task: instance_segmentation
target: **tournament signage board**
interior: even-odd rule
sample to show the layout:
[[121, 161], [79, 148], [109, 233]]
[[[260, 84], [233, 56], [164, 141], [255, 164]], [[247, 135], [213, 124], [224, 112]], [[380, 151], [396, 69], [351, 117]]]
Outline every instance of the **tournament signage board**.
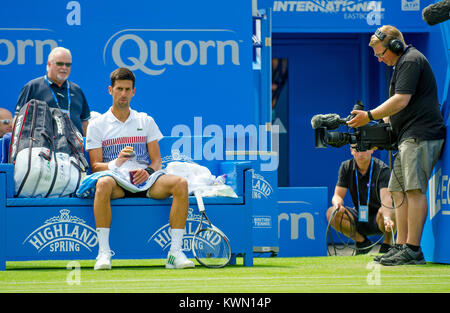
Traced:
[[73, 63], [69, 79], [82, 87], [91, 109], [103, 114], [111, 105], [111, 97], [108, 92], [110, 72], [119, 67], [129, 67], [137, 77], [135, 96], [131, 103], [133, 109], [146, 112], [154, 117], [164, 135], [170, 135], [174, 125], [186, 125], [192, 128], [194, 117], [201, 117], [206, 125], [216, 124], [222, 127], [228, 124], [247, 124], [253, 122], [252, 25], [251, 1], [234, 0], [223, 2], [203, 0], [193, 2], [180, 0], [169, 1], [129, 1], [125, 4], [116, 0], [106, 2], [81, 0], [75, 1], [46, 0], [42, 1], [24, 0], [19, 2], [4, 0], [0, 12], [0, 69], [2, 101], [0, 106], [14, 111], [21, 88], [30, 80], [45, 74], [47, 57], [53, 47], [62, 46], [71, 50]]
[[376, 1], [370, 0], [310, 0], [298, 1], [276, 0], [260, 0], [261, 6], [265, 8], [271, 8], [273, 19], [273, 32], [292, 32], [337, 33], [372, 32], [378, 26], [389, 24], [394, 25], [404, 31], [427, 31], [427, 25], [422, 19], [422, 10], [434, 1], [430, 0], [380, 0]]
[[[447, 241], [450, 235], [450, 173], [448, 158], [449, 154], [449, 146], [445, 144], [441, 156], [435, 167], [431, 178], [430, 178], [427, 192], [428, 206], [428, 215], [425, 224], [421, 244], [425, 259], [429, 262], [446, 263], [450, 263], [450, 248]], [[448, 136], [448, 124], [447, 126], [447, 138]]]

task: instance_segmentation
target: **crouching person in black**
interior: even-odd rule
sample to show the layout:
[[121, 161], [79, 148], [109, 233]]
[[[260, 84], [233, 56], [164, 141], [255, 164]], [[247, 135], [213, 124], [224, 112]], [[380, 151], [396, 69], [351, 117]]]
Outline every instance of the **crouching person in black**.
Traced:
[[[337, 182], [332, 200], [332, 205], [327, 212], [327, 218], [331, 226], [337, 231], [354, 240], [356, 244], [356, 255], [368, 253], [374, 244], [366, 237], [377, 234], [384, 234], [384, 240], [380, 248], [380, 253], [385, 253], [390, 247], [394, 226], [394, 212], [389, 206], [392, 202], [388, 187], [390, 172], [386, 164], [380, 160], [372, 156], [373, 150], [359, 152], [352, 147], [350, 148], [353, 158], [343, 162], [340, 167]], [[353, 207], [348, 207], [344, 205], [344, 199], [348, 189], [353, 203]]]

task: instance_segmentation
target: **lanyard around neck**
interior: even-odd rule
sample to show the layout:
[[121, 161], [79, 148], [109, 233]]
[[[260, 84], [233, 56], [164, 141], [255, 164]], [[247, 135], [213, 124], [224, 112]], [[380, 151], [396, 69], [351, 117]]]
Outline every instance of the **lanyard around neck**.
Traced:
[[[373, 166], [373, 158], [371, 158], [371, 162], [370, 167], [369, 174], [368, 191], [367, 196], [367, 200], [366, 204], [368, 208], [369, 205], [370, 196], [371, 182]], [[355, 171], [356, 184], [357, 192], [358, 206], [360, 205], [359, 194], [358, 173], [357, 175], [357, 171], [358, 172], [357, 168], [357, 164], [356, 164]], [[356, 163], [356, 161], [354, 162]]]
[[45, 80], [47, 84], [48, 85], [54, 99], [58, 108], [61, 109], [62, 112], [67, 114], [69, 117], [70, 119], [70, 108], [71, 104], [70, 89], [69, 82], [67, 79], [66, 82], [67, 96], [68, 102], [68, 106], [67, 110], [61, 108], [58, 99], [55, 94], [53, 90], [50, 85], [49, 79], [48, 78], [46, 74], [45, 76]]

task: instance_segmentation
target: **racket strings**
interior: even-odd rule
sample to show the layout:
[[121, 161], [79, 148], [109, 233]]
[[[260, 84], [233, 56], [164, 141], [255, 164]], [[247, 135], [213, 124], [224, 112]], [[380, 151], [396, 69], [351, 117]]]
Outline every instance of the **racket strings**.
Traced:
[[197, 260], [204, 265], [211, 266], [225, 266], [229, 261], [231, 252], [229, 245], [225, 238], [221, 235], [215, 231], [210, 229], [203, 229], [195, 236], [194, 241], [193, 247]]
[[[194, 192], [197, 202], [199, 211], [201, 214], [201, 220], [193, 239], [193, 244], [192, 249], [195, 257], [199, 263], [207, 267], [213, 267], [217, 268], [226, 266], [230, 262], [231, 256], [231, 248], [225, 235], [211, 223], [206, 214], [202, 197], [198, 192]], [[201, 229], [202, 225], [205, 221], [209, 226], [209, 227]]]

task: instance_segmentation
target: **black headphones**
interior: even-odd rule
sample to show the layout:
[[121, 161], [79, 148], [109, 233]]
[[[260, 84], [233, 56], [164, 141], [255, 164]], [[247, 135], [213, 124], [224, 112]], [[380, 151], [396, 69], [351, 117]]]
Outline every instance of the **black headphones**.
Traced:
[[[405, 48], [403, 42], [399, 39], [391, 36], [389, 36], [393, 38], [384, 46], [387, 48], [397, 55], [399, 55], [403, 53]], [[374, 35], [381, 41], [383, 42], [384, 40], [388, 35], [383, 32], [379, 29], [377, 29]]]

